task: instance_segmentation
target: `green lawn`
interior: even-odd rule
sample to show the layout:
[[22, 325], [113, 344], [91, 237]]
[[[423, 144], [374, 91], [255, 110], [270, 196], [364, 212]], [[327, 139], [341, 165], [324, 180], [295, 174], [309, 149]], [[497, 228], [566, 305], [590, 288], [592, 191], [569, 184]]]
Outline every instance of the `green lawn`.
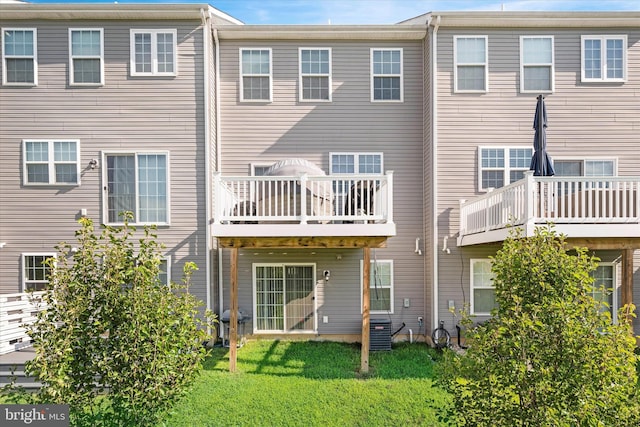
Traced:
[[370, 373], [362, 377], [358, 372], [360, 364], [360, 346], [327, 342], [307, 342], [260, 340], [250, 342], [238, 350], [238, 368], [236, 373], [229, 373], [228, 349], [216, 348], [206, 362], [201, 376], [190, 392], [172, 412], [164, 425], [171, 426], [368, 426], [443, 426], [448, 424], [439, 420], [445, 407], [450, 404], [449, 396], [434, 384], [434, 360], [439, 356], [424, 344], [395, 344], [392, 352], [370, 352]]

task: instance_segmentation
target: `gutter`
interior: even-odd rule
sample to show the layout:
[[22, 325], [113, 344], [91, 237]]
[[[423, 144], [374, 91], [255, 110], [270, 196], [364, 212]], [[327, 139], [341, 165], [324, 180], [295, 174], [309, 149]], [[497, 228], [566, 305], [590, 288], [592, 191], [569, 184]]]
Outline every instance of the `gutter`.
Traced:
[[[217, 28], [213, 27], [213, 35], [215, 54], [215, 97], [216, 119], [215, 128], [216, 164], [216, 172], [222, 172], [221, 161], [221, 152], [220, 121], [221, 120], [220, 107], [220, 43]], [[222, 248], [218, 246], [217, 250], [218, 270], [218, 282], [219, 312], [218, 319], [222, 319], [223, 309], [223, 289], [224, 285], [223, 264], [223, 253]], [[224, 338], [224, 333], [222, 328], [218, 328], [220, 338]]]
[[[210, 71], [209, 66], [210, 50], [210, 35], [211, 37], [210, 22], [211, 16], [200, 8], [203, 30], [203, 75], [204, 97], [203, 96], [205, 118], [204, 123], [205, 156], [204, 154], [205, 163], [204, 167], [205, 171], [205, 243], [206, 252], [205, 263], [206, 278], [205, 282], [206, 290], [206, 309], [211, 311], [211, 232], [210, 228], [211, 208], [210, 161], [210, 112], [209, 79]], [[207, 333], [211, 333], [209, 327]]]
[[[437, 85], [438, 81], [437, 76], [437, 35], [441, 20], [441, 16], [437, 15], [433, 27], [431, 42], [431, 86], [432, 90], [431, 105], [431, 127], [432, 131], [431, 140], [432, 164], [432, 180], [431, 184], [433, 189], [432, 206], [432, 246], [433, 268], [432, 272], [433, 290], [433, 297], [432, 328], [435, 329], [439, 319], [439, 256], [438, 242], [439, 238], [438, 221], [438, 176], [437, 171], [438, 167], [437, 150], [438, 135], [437, 110]], [[432, 23], [431, 17], [428, 23], [428, 28]]]

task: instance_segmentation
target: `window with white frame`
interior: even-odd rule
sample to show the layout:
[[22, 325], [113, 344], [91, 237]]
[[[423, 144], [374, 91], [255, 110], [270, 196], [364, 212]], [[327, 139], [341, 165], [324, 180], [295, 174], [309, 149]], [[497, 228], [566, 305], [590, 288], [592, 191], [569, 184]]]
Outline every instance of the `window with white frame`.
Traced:
[[161, 258], [159, 266], [158, 277], [159, 280], [163, 285], [170, 286], [171, 282], [171, 259], [170, 255], [165, 257]]
[[[332, 175], [355, 175], [382, 174], [383, 168], [383, 154], [373, 152], [351, 153], [344, 153], [334, 152], [330, 154], [330, 171]], [[350, 208], [345, 208], [346, 204], [349, 203], [349, 194], [352, 188], [356, 183], [352, 180], [335, 180], [333, 190], [335, 198], [335, 207], [337, 215], [348, 214], [357, 214], [357, 212], [350, 212]]]
[[[369, 291], [370, 295], [370, 313], [375, 314], [389, 313], [393, 314], [394, 310], [394, 283], [393, 260], [371, 260], [370, 269]], [[361, 271], [363, 267], [363, 263], [361, 261]]]
[[131, 49], [130, 58], [131, 76], [175, 76], [177, 68], [176, 64], [177, 58], [176, 30], [152, 30], [130, 29], [130, 36]]
[[249, 49], [241, 47], [240, 52], [240, 101], [249, 101], [270, 102], [272, 98], [272, 52], [270, 48]]
[[488, 61], [487, 36], [454, 36], [454, 59], [455, 63], [454, 68], [454, 83], [456, 92], [486, 92], [488, 89], [488, 76], [487, 67]]
[[106, 192], [105, 217], [107, 223], [118, 224], [123, 222], [122, 212], [133, 212], [133, 223], [164, 224], [169, 224], [169, 178], [168, 153], [114, 153], [105, 155], [105, 188]]
[[600, 311], [609, 313], [613, 322], [617, 322], [618, 297], [618, 293], [616, 275], [616, 265], [613, 263], [600, 263], [596, 269], [589, 274], [594, 278], [594, 281], [591, 296], [601, 304]]
[[69, 29], [69, 41], [70, 63], [69, 77], [71, 85], [90, 85], [92, 86], [104, 84], [104, 62], [103, 39], [103, 29], [94, 29]]
[[55, 259], [56, 255], [53, 253], [24, 253], [22, 257], [23, 275], [22, 273], [23, 283], [23, 291], [41, 291], [46, 290], [50, 282], [51, 272], [51, 267], [49, 264], [49, 259]]
[[371, 101], [403, 101], [403, 49], [399, 48], [391, 49], [385, 49], [371, 48]]
[[616, 159], [555, 159], [554, 164], [555, 176], [585, 176], [589, 177], [598, 176], [616, 176]]
[[624, 82], [626, 79], [627, 53], [627, 35], [602, 35], [598, 36], [584, 35], [581, 38], [581, 51], [582, 55], [581, 78], [582, 82]]
[[3, 85], [37, 85], [37, 29], [33, 28], [2, 28], [2, 35], [3, 77]]
[[478, 155], [479, 161], [479, 175], [478, 182], [480, 191], [485, 191], [492, 188], [500, 188], [524, 178], [524, 172], [529, 170], [531, 160], [533, 153], [532, 148], [512, 147], [479, 147], [479, 151]]
[[536, 93], [539, 92], [552, 92], [554, 89], [554, 40], [553, 36], [520, 36], [520, 91]]
[[78, 185], [80, 176], [79, 151], [79, 141], [55, 140], [23, 140], [23, 160], [24, 158], [23, 179], [24, 185]]
[[331, 48], [299, 48], [300, 88], [300, 101], [331, 101]]
[[470, 308], [471, 314], [482, 315], [489, 315], [493, 309], [497, 307], [495, 289], [493, 282], [494, 275], [492, 271], [492, 264], [490, 259], [471, 259], [471, 299]]

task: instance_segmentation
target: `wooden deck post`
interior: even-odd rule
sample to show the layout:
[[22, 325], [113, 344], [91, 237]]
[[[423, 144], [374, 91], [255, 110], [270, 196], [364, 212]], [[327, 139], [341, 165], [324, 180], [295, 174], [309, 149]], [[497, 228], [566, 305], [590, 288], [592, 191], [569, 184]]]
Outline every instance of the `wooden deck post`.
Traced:
[[362, 292], [363, 297], [362, 302], [362, 330], [361, 363], [360, 373], [368, 373], [369, 369], [370, 320], [370, 247], [363, 247], [363, 269]]
[[622, 265], [621, 292], [622, 306], [633, 303], [633, 259], [634, 249], [623, 249], [622, 254]]
[[238, 248], [231, 248], [230, 275], [231, 275], [230, 292], [230, 308], [229, 331], [229, 344], [230, 348], [229, 355], [229, 368], [230, 372], [236, 372], [237, 356], [237, 340], [238, 312], [238, 285], [237, 281], [238, 259]]

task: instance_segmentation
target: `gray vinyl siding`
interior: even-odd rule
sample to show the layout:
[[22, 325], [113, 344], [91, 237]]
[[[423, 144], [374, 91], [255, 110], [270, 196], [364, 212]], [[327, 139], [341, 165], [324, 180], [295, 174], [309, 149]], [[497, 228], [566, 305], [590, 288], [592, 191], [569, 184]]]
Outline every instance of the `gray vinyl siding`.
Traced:
[[[414, 253], [416, 238], [423, 235], [423, 184], [422, 180], [423, 138], [423, 55], [421, 42], [330, 41], [270, 42], [253, 40], [239, 42], [222, 40], [221, 71], [221, 128], [224, 175], [249, 175], [251, 162], [269, 164], [282, 159], [297, 157], [304, 158], [329, 171], [329, 152], [384, 152], [384, 171], [394, 170], [394, 215], [398, 236], [388, 239], [387, 248], [374, 250], [377, 259], [393, 259], [395, 275], [395, 306], [392, 318], [394, 325], [404, 323], [416, 333], [418, 329], [417, 316], [424, 316], [424, 266], [422, 257]], [[361, 290], [359, 260], [363, 251], [355, 250], [339, 262], [333, 256], [333, 266], [318, 264], [318, 270], [337, 268], [337, 263], [344, 267], [344, 276], [338, 289], [332, 277], [322, 310], [330, 316], [329, 324], [319, 324], [321, 333], [358, 334], [361, 328], [360, 295]], [[331, 47], [333, 92], [332, 103], [298, 102], [298, 47]], [[370, 103], [370, 48], [380, 48], [403, 48], [404, 70], [404, 103]], [[273, 103], [239, 103], [239, 48], [271, 48], [273, 61]], [[288, 250], [288, 256], [255, 256], [248, 250], [241, 252], [240, 307], [251, 307], [252, 295], [242, 288], [251, 286], [249, 262], [277, 262], [297, 258], [297, 250]], [[228, 298], [228, 273], [225, 273], [225, 299]], [[403, 298], [410, 298], [410, 308], [402, 308]], [[302, 258], [315, 262], [315, 257], [307, 255]]]
[[[524, 35], [554, 35], [555, 61], [555, 92], [545, 95], [548, 114], [547, 143], [552, 158], [616, 157], [619, 176], [640, 176], [640, 29], [520, 29], [458, 29], [440, 28], [438, 35], [438, 215], [439, 243], [445, 236], [449, 237], [450, 254], [439, 253], [439, 317], [448, 321], [448, 330], [453, 330], [452, 318], [447, 308], [447, 301], [453, 299], [458, 307], [469, 298], [468, 262], [470, 258], [492, 254], [492, 248], [454, 247], [459, 225], [459, 200], [478, 196], [478, 170], [477, 147], [482, 145], [531, 147], [534, 133], [532, 127], [537, 94], [523, 94], [519, 92], [519, 36]], [[580, 83], [580, 38], [581, 34], [627, 34], [627, 83]], [[464, 35], [488, 35], [489, 91], [483, 94], [453, 93], [453, 36]], [[634, 300], [638, 302], [640, 295], [639, 265], [640, 255], [636, 250], [635, 266]]]
[[[0, 88], [2, 107], [0, 111], [0, 214], [0, 241], [7, 243], [0, 251], [0, 293], [18, 292], [20, 288], [20, 254], [26, 252], [52, 252], [54, 245], [61, 241], [73, 242], [80, 210], [87, 209], [88, 215], [97, 226], [105, 220], [102, 216], [102, 204], [104, 200], [102, 153], [116, 151], [169, 151], [170, 185], [170, 225], [159, 227], [157, 234], [172, 262], [172, 279], [180, 281], [184, 261], [195, 261], [201, 269], [194, 274], [192, 292], [204, 300], [206, 294], [205, 175], [204, 163], [205, 153], [203, 63], [203, 43], [200, 22], [160, 22], [140, 21], [2, 22], [1, 26], [38, 28], [38, 87], [28, 88], [4, 86]], [[82, 179], [78, 186], [22, 186], [21, 140], [30, 138], [75, 139], [80, 140]], [[178, 75], [174, 77], [129, 77], [129, 71], [130, 28], [177, 28], [178, 58]], [[104, 28], [105, 85], [97, 88], [68, 87], [68, 27], [77, 28]], [[94, 170], [88, 168], [89, 159], [100, 159], [100, 166]]]

